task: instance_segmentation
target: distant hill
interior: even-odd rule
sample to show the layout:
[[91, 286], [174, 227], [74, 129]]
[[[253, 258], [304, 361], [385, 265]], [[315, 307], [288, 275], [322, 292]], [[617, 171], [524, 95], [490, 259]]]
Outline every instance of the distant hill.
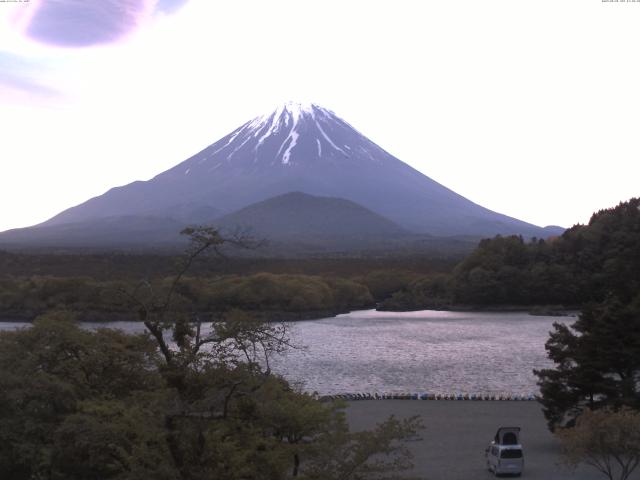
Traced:
[[[233, 255], [254, 256], [304, 257], [308, 255], [345, 254], [368, 251], [375, 255], [392, 253], [413, 254], [428, 252], [439, 256], [462, 255], [471, 251], [480, 238], [474, 237], [435, 237], [411, 233], [389, 220], [353, 202], [338, 198], [318, 197], [295, 191], [253, 204], [215, 220], [191, 223], [214, 225], [227, 234], [241, 231], [268, 242], [257, 251], [234, 251]], [[169, 252], [181, 251], [188, 241], [178, 233], [189, 224], [167, 217], [131, 216], [109, 217], [80, 222], [38, 226], [7, 231], [0, 234], [0, 247], [15, 250], [90, 252], [115, 249], [119, 250]]]
[[251, 230], [257, 235], [281, 241], [290, 240], [313, 241], [318, 242], [324, 240], [359, 240], [386, 239], [411, 234], [395, 223], [355, 203], [345, 199], [314, 196], [299, 192], [292, 192], [250, 205], [215, 221], [216, 225], [227, 230], [247, 228]]

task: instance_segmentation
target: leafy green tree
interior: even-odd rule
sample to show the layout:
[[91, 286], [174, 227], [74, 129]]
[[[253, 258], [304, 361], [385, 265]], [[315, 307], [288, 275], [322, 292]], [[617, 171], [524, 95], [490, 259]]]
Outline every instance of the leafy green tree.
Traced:
[[450, 307], [452, 302], [449, 276], [444, 274], [433, 274], [418, 279], [410, 284], [404, 289], [395, 293], [389, 298], [382, 302], [381, 306], [382, 310], [400, 311], [430, 309], [445, 309]]
[[[417, 417], [412, 417], [401, 421], [392, 416], [382, 423], [372, 432], [349, 432], [343, 423], [338, 423], [330, 435], [323, 437], [315, 447], [317, 454], [311, 457], [305, 470], [304, 479], [313, 480], [336, 479], [368, 480], [375, 479], [399, 479], [410, 480], [406, 472], [412, 468], [411, 456], [405, 444], [397, 439], [407, 438], [415, 434], [416, 428], [420, 424]], [[393, 459], [390, 463], [388, 458]]]
[[171, 462], [161, 418], [162, 410], [153, 402], [158, 400], [151, 394], [128, 400], [93, 400], [82, 402], [75, 413], [67, 416], [55, 430], [51, 447], [51, 478], [113, 479], [142, 480], [150, 478], [171, 480], [179, 478]]
[[618, 411], [604, 410], [595, 411], [587, 410], [578, 419], [575, 427], [562, 429], [557, 435], [562, 445], [562, 456], [566, 464], [574, 468], [581, 462], [594, 468], [610, 480], [628, 480], [640, 463], [640, 412], [628, 409]]
[[[38, 318], [31, 329], [0, 333], [0, 457], [0, 478], [15, 479], [48, 478], [176, 478], [159, 473], [172, 470], [167, 458], [148, 446], [154, 442], [162, 443], [161, 405], [164, 401], [163, 381], [157, 370], [156, 346], [145, 335], [128, 335], [112, 330], [85, 331], [76, 326], [68, 314], [55, 313]], [[139, 473], [138, 477], [130, 476], [134, 470]], [[105, 456], [109, 457], [109, 462], [104, 463]]]
[[389, 297], [394, 293], [405, 289], [410, 284], [419, 278], [419, 275], [414, 272], [396, 269], [389, 269], [385, 270], [374, 270], [356, 279], [358, 282], [366, 286], [375, 300], [380, 301], [384, 300]]

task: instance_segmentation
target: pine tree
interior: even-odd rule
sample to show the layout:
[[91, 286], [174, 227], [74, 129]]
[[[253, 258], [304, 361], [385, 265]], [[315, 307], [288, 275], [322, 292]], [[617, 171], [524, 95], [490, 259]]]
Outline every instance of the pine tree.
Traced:
[[589, 305], [584, 308], [578, 320], [570, 327], [556, 323], [546, 346], [549, 358], [556, 364], [556, 368], [533, 371], [538, 377], [541, 390], [541, 401], [550, 428], [573, 423], [585, 407], [596, 409], [608, 406], [616, 408], [626, 406], [640, 410], [640, 294], [633, 300], [625, 302], [618, 297], [610, 297], [603, 302]]

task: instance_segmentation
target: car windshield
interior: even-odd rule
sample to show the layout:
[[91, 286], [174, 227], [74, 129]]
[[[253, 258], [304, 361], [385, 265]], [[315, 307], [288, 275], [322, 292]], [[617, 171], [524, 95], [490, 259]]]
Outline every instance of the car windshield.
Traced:
[[507, 459], [522, 458], [522, 450], [518, 449], [506, 449], [501, 452], [501, 454], [500, 458]]

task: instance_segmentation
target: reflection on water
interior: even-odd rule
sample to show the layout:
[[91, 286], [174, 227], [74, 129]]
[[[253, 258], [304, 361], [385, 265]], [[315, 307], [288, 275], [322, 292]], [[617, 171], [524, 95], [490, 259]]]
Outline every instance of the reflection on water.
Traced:
[[[289, 323], [293, 343], [304, 348], [292, 350], [282, 357], [273, 360], [272, 369], [290, 380], [303, 383], [305, 390], [328, 394], [351, 392], [518, 393], [537, 393], [536, 381], [531, 369], [551, 366], [543, 346], [554, 321], [570, 323], [575, 319], [537, 316], [519, 313], [440, 312], [432, 311], [390, 313], [370, 310], [348, 313], [335, 318]], [[88, 328], [106, 327], [122, 329], [129, 332], [139, 332], [144, 330], [143, 324], [137, 322], [85, 323]], [[0, 329], [13, 329], [25, 324], [11, 323], [0, 323]]]

